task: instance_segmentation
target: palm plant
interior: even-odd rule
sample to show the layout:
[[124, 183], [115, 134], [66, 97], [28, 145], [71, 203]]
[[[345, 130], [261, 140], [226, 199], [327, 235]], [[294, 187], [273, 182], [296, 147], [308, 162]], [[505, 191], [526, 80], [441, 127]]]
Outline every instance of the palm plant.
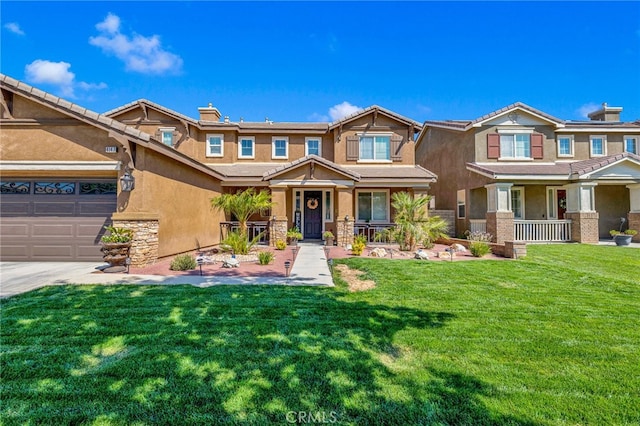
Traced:
[[239, 191], [234, 194], [230, 193], [222, 194], [219, 196], [211, 199], [211, 204], [214, 209], [224, 211], [226, 214], [235, 216], [239, 223], [239, 230], [241, 235], [247, 237], [247, 224], [249, 217], [263, 209], [268, 209], [272, 207], [271, 194], [266, 190], [262, 190], [257, 193], [255, 188], [251, 187], [243, 191]]
[[414, 197], [406, 191], [394, 193], [392, 197], [392, 205], [396, 212], [395, 220], [396, 226], [393, 232], [393, 238], [400, 246], [400, 250], [409, 251], [415, 250], [418, 243], [431, 244], [440, 237], [445, 236], [448, 229], [448, 224], [438, 216], [428, 217], [426, 208], [431, 197], [430, 196], [420, 197]]

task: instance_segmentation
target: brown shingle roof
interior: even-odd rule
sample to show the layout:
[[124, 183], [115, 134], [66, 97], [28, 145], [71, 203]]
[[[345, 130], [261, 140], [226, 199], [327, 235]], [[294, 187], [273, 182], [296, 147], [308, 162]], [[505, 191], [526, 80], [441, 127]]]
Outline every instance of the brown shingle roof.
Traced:
[[417, 131], [422, 130], [422, 124], [406, 117], [384, 108], [377, 105], [372, 105], [333, 122], [329, 124], [329, 130], [333, 129], [340, 126], [340, 125], [353, 120], [360, 117], [368, 114], [373, 111], [377, 111], [382, 113], [394, 119], [404, 123], [408, 125], [413, 125]]
[[308, 155], [310, 156], [303, 157], [286, 164], [281, 165], [264, 173], [263, 177], [265, 180], [270, 179], [295, 168], [308, 163], [317, 163], [346, 176], [356, 181], [360, 180], [360, 175], [347, 168], [340, 166], [333, 162], [315, 155]]

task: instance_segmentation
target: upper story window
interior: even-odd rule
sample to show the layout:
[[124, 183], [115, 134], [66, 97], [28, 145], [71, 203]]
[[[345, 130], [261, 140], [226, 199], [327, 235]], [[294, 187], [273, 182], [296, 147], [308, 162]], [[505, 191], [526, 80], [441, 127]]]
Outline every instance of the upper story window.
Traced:
[[321, 156], [321, 138], [317, 137], [306, 137], [305, 140], [305, 156], [312, 155]]
[[590, 136], [590, 156], [592, 157], [603, 156], [607, 156], [606, 136], [600, 135], [595, 136]]
[[557, 153], [558, 157], [574, 157], [574, 143], [573, 136], [567, 135], [561, 135], [563, 136], [558, 136], [557, 141]]
[[500, 158], [531, 158], [531, 145], [530, 134], [500, 134]]
[[359, 160], [390, 160], [390, 135], [359, 135]]
[[175, 128], [159, 128], [158, 130], [160, 137], [161, 142], [166, 145], [169, 146], [173, 146], [174, 142], [174, 138]]
[[240, 136], [238, 142], [238, 158], [255, 158], [255, 137], [251, 136]]
[[639, 137], [637, 136], [625, 136], [624, 139], [624, 151], [629, 153], [638, 154], [638, 141]]
[[284, 137], [278, 136], [280, 137], [272, 137], [272, 159], [288, 159], [288, 137]]
[[207, 143], [206, 148], [206, 157], [222, 157], [224, 153], [224, 138], [222, 134], [207, 134], [206, 139]]

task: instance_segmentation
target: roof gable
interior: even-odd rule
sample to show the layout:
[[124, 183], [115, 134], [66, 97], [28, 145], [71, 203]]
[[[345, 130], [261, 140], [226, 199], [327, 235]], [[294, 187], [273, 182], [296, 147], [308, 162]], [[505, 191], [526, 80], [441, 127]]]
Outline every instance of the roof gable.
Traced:
[[601, 180], [614, 180], [627, 179], [640, 180], [640, 156], [626, 152], [625, 153], [599, 158], [582, 161], [571, 164], [571, 174], [573, 178]]
[[378, 114], [383, 115], [408, 126], [413, 126], [416, 132], [422, 130], [422, 125], [415, 121], [377, 105], [375, 105], [365, 108], [343, 118], [330, 123], [329, 130], [336, 128], [365, 116], [370, 115], [376, 115]]
[[314, 155], [309, 155], [307, 156], [282, 165], [264, 173], [263, 180], [270, 180], [274, 178], [288, 174], [293, 171], [309, 165], [310, 167], [310, 175], [313, 175], [315, 166], [318, 165], [336, 175], [344, 179], [359, 181], [361, 176], [359, 174], [345, 168], [341, 167], [334, 163], [321, 157]]
[[170, 109], [158, 104], [145, 99], [137, 100], [111, 110], [104, 113], [105, 116], [117, 119], [118, 117], [136, 110], [140, 110], [143, 115], [143, 119], [148, 119], [150, 110], [157, 112], [163, 115], [179, 121], [183, 121], [193, 125], [198, 125], [197, 121], [187, 116]]

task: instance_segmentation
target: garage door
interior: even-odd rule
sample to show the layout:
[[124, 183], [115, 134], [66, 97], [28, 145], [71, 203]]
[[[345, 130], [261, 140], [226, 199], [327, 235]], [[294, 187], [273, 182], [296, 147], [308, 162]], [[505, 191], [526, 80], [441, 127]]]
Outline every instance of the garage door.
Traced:
[[0, 203], [0, 260], [7, 261], [100, 261], [102, 257], [99, 241], [104, 232], [104, 226], [110, 224], [110, 216], [116, 209], [116, 181], [34, 181], [23, 180], [19, 181], [2, 181], [0, 185], [2, 192], [2, 199]]

